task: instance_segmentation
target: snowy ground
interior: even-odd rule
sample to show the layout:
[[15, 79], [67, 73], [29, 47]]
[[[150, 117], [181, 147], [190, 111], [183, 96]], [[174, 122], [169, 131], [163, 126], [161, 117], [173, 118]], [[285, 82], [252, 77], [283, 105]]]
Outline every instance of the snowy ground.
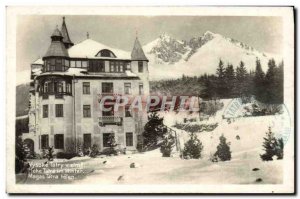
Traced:
[[[95, 158], [83, 157], [64, 161], [63, 164], [83, 162], [84, 173], [75, 176], [75, 180], [67, 181], [59, 181], [60, 183], [109, 184], [187, 184], [250, 184], [254, 183], [267, 184], [277, 184], [282, 183], [283, 172], [282, 168], [283, 160], [277, 160], [266, 162], [261, 161], [259, 154], [263, 154], [262, 147], [263, 138], [270, 125], [275, 133], [281, 129], [279, 123], [280, 117], [270, 116], [240, 118], [236, 118], [234, 122], [228, 124], [227, 120], [222, 119], [223, 112], [230, 100], [224, 100], [224, 106], [223, 110], [219, 111], [215, 117], [201, 123], [218, 123], [219, 125], [214, 131], [197, 133], [198, 138], [201, 140], [204, 146], [202, 159], [196, 160], [184, 160], [179, 158], [179, 153], [174, 153], [174, 157], [167, 158], [161, 157], [161, 153], [157, 150], [148, 152], [107, 157], [104, 156]], [[219, 142], [219, 138], [222, 133], [230, 144], [232, 155], [232, 161], [214, 163], [209, 160], [210, 154], [214, 153]], [[188, 116], [183, 113], [176, 114], [174, 113], [160, 113], [165, 118], [164, 121], [170, 127], [177, 122], [182, 122], [183, 118]], [[173, 128], [179, 137], [181, 148], [183, 148], [184, 142], [187, 141], [189, 136], [187, 132]], [[52, 180], [34, 181], [29, 179], [27, 183], [58, 183]], [[135, 163], [137, 168], [130, 168], [130, 163]], [[197, 115], [190, 115], [187, 117], [197, 117]], [[254, 167], [259, 169], [253, 172]], [[255, 181], [260, 178], [260, 182]], [[237, 135], [241, 138], [237, 139]]]

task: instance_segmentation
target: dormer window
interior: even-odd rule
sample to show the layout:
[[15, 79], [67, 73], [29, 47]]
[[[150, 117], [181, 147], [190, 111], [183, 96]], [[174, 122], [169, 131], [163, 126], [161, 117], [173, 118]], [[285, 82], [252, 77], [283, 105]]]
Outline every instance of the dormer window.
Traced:
[[102, 49], [104, 50], [100, 50], [96, 55], [96, 57], [107, 57], [116, 58], [115, 54], [111, 51], [107, 49]]

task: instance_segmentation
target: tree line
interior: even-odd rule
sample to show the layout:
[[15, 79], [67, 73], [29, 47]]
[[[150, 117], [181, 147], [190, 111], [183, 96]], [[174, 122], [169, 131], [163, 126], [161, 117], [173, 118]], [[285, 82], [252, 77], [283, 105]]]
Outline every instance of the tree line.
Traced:
[[204, 99], [207, 100], [215, 99], [238, 98], [246, 99], [253, 96], [260, 102], [268, 104], [283, 104], [283, 78], [284, 70], [283, 72], [284, 62], [282, 61], [277, 64], [273, 58], [268, 61], [268, 68], [266, 72], [262, 71], [262, 66], [260, 60], [256, 58], [256, 67], [254, 71], [248, 71], [243, 61], [240, 62], [238, 66], [235, 67], [229, 63], [225, 66], [224, 62], [220, 60], [215, 74], [206, 74], [199, 76], [194, 76], [192, 77], [183, 75], [181, 78], [156, 81], [150, 82], [151, 90], [151, 94], [160, 95], [170, 94], [171, 95], [188, 95], [199, 96]]
[[266, 73], [262, 70], [260, 59], [256, 59], [256, 67], [255, 71], [247, 71], [245, 65], [243, 61], [234, 69], [233, 64], [227, 64], [226, 68], [222, 60], [219, 61], [219, 64], [215, 75], [203, 75], [204, 83], [204, 88], [201, 93], [200, 96], [205, 99], [222, 98], [237, 98], [235, 97], [247, 98], [253, 96], [259, 101], [264, 103], [271, 104], [279, 104], [283, 103], [283, 69], [284, 65], [283, 61], [277, 65], [274, 59], [270, 59], [268, 62], [268, 69]]

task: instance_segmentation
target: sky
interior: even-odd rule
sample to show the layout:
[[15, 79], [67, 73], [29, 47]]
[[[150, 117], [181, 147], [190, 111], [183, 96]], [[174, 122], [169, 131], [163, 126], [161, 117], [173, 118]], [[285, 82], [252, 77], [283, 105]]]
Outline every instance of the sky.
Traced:
[[[161, 34], [166, 33], [175, 38], [181, 40], [188, 40], [194, 37], [198, 37], [207, 31], [209, 31], [220, 34], [224, 36], [238, 40], [251, 46], [262, 52], [278, 54], [282, 54], [282, 42], [283, 38], [282, 31], [282, 21], [280, 17], [249, 17], [211, 16], [207, 17], [199, 16], [112, 16], [87, 16], [74, 15], [70, 16], [66, 16], [66, 22], [70, 37], [73, 43], [77, 43], [86, 39], [89, 31], [89, 37], [92, 39], [112, 47], [122, 49], [127, 51], [131, 51], [137, 34], [141, 43], [144, 45], [158, 38]], [[30, 64], [37, 59], [45, 54], [49, 46], [51, 41], [50, 37], [56, 26], [61, 27], [63, 16], [44, 15], [18, 16], [17, 31], [17, 71], [19, 72], [30, 69]]]

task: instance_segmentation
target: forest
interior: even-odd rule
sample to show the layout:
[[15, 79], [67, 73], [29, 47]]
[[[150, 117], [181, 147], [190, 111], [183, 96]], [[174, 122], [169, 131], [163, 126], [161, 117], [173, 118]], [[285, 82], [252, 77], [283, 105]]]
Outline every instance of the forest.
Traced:
[[162, 95], [177, 95], [198, 96], [205, 100], [219, 99], [236, 98], [248, 99], [253, 96], [258, 101], [267, 104], [283, 104], [283, 70], [284, 64], [283, 60], [277, 64], [273, 58], [268, 61], [268, 68], [266, 72], [263, 71], [260, 60], [256, 59], [256, 63], [255, 71], [247, 71], [246, 67], [243, 61], [240, 62], [238, 66], [235, 67], [229, 63], [225, 66], [224, 62], [220, 58], [215, 74], [207, 74], [192, 77], [183, 75], [181, 78], [176, 79], [153, 81], [150, 82], [151, 90], [151, 94]]

